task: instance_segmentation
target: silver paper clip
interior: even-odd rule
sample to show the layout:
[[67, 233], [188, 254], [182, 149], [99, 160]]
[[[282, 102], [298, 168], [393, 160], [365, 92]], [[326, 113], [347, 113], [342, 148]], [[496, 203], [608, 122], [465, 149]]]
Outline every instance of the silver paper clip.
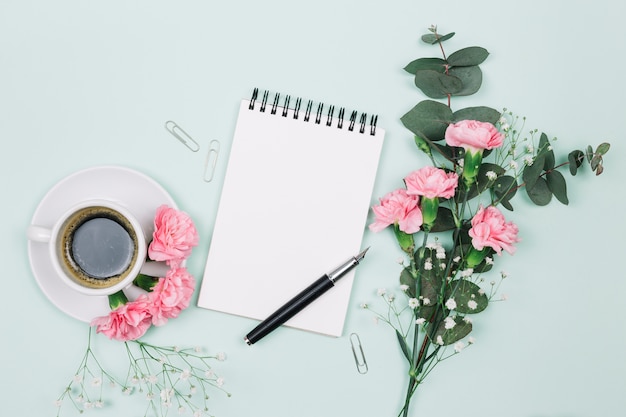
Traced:
[[206, 156], [205, 160], [204, 169], [204, 174], [203, 178], [205, 182], [211, 182], [214, 176], [216, 166], [219, 154], [220, 147], [220, 143], [216, 140], [212, 140], [209, 145], [209, 149]]
[[357, 369], [360, 374], [366, 374], [368, 371], [368, 367], [363, 350], [362, 344], [361, 344], [359, 336], [355, 333], [350, 333], [350, 340], [351, 346]]
[[165, 128], [177, 139], [193, 152], [197, 152], [200, 148], [197, 142], [190, 136], [179, 126], [175, 122], [170, 120], [165, 123]]

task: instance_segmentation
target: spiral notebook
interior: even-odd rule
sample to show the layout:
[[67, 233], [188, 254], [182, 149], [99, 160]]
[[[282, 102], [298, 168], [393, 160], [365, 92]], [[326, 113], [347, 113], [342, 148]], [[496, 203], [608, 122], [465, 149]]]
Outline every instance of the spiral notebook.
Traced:
[[[385, 131], [376, 126], [377, 117], [315, 102], [264, 92], [262, 97], [256, 88], [250, 98], [241, 102], [223, 187], [198, 300], [198, 306], [231, 314], [262, 320], [314, 281], [360, 251]], [[355, 269], [329, 291], [287, 322], [287, 326], [333, 336], [342, 335]], [[242, 338], [250, 328], [242, 329]]]

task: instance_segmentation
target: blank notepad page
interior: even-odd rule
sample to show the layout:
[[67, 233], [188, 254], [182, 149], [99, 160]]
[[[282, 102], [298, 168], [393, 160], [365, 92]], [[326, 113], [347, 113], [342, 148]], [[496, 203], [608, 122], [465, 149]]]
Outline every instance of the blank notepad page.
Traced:
[[[372, 125], [363, 115], [339, 118], [338, 110], [320, 105], [289, 108], [288, 98], [283, 108], [277, 105], [278, 95], [273, 106], [255, 97], [241, 103], [225, 178], [198, 301], [200, 307], [260, 320], [264, 319], [314, 281], [360, 251], [384, 134], [383, 130]], [[336, 286], [288, 321], [285, 325], [334, 336], [342, 334], [354, 274], [354, 270], [337, 282]], [[250, 328], [242, 329], [242, 337]]]

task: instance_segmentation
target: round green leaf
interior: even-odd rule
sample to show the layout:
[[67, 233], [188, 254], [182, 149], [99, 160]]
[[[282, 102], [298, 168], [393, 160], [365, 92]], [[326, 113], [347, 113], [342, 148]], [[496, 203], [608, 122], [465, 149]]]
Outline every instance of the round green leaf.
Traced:
[[440, 58], [420, 58], [408, 63], [404, 70], [414, 75], [418, 70], [433, 70], [438, 72], [443, 73], [445, 69], [446, 61]]
[[540, 177], [536, 181], [533, 187], [529, 189], [526, 185], [526, 190], [529, 197], [533, 203], [539, 206], [545, 206], [551, 201], [552, 193], [549, 188], [545, 179]]
[[569, 201], [568, 200], [567, 193], [566, 180], [560, 172], [553, 170], [546, 175], [547, 183], [548, 187], [554, 196], [564, 205], [568, 205]]
[[453, 66], [476, 66], [480, 64], [485, 61], [489, 54], [489, 52], [484, 48], [476, 46], [468, 47], [457, 51], [451, 54], [448, 58], [448, 63]]
[[432, 141], [436, 141], [444, 139], [445, 131], [452, 119], [452, 112], [449, 107], [442, 103], [430, 100], [425, 100], [419, 103], [403, 116], [402, 115], [401, 121], [405, 127], [419, 137], [428, 139]]
[[453, 95], [462, 90], [463, 86], [463, 82], [457, 77], [440, 73], [432, 70], [418, 70], [415, 75], [415, 85], [422, 90], [425, 95], [431, 98], [445, 98], [449, 94], [453, 94]]
[[463, 320], [463, 317], [457, 316], [453, 318], [455, 325], [450, 329], [446, 329], [444, 320], [439, 325], [435, 334], [434, 340], [431, 340], [432, 343], [437, 343], [438, 336], [441, 336], [442, 341], [444, 346], [453, 344], [460, 340], [466, 336], [471, 332], [472, 328], [471, 322]]
[[470, 107], [461, 109], [453, 113], [453, 121], [456, 122], [463, 120], [475, 120], [495, 124], [499, 120], [501, 116], [500, 112], [494, 109], [484, 106], [478, 106], [474, 107]]
[[531, 165], [526, 165], [524, 168], [522, 177], [524, 182], [527, 189], [532, 189], [536, 182], [543, 172], [545, 157], [543, 154], [538, 154]]
[[539, 148], [538, 155], [542, 155], [544, 159], [543, 170], [550, 170], [554, 168], [555, 164], [555, 158], [553, 150], [551, 148], [547, 135], [543, 132], [540, 137]]
[[434, 44], [439, 42], [443, 42], [449, 39], [455, 35], [455, 32], [452, 32], [445, 35], [437, 35], [432, 33], [426, 34], [421, 37], [422, 41], [429, 44]]
[[452, 230], [456, 227], [456, 224], [451, 210], [445, 207], [440, 206], [437, 213], [437, 217], [430, 231], [435, 233], [438, 232], [442, 232]]
[[488, 298], [477, 284], [462, 278], [461, 280], [452, 281], [449, 285], [450, 290], [448, 295], [447, 293], [445, 298], [453, 298], [458, 306], [454, 309], [459, 313], [466, 314], [476, 314], [483, 311], [488, 305]]
[[465, 67], [457, 67], [451, 68], [448, 72], [448, 74], [461, 80], [462, 86], [459, 90], [451, 94], [458, 96], [466, 96], [471, 95], [477, 92], [482, 84], [482, 72], [478, 66], [469, 66]]
[[496, 179], [492, 187], [493, 192], [497, 199], [500, 200], [503, 205], [514, 197], [517, 191], [517, 182], [515, 178], [511, 176], [505, 175], [506, 176], [501, 176]]
[[602, 155], [606, 154], [608, 151], [610, 147], [610, 144], [605, 142], [606, 143], [602, 143], [597, 147], [596, 152], [597, 154]]

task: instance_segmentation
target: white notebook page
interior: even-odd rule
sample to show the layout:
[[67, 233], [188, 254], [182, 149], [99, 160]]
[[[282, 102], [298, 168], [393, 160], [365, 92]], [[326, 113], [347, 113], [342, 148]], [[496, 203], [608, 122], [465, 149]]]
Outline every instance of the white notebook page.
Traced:
[[[300, 108], [298, 120], [293, 118], [294, 110], [289, 108], [286, 118], [282, 116], [283, 109], [279, 106], [275, 114], [270, 114], [271, 104], [261, 113], [259, 101], [251, 111], [248, 100], [242, 100], [197, 306], [227, 313], [262, 320], [314, 281], [362, 250], [361, 245], [385, 131], [379, 128], [371, 136], [369, 123], [361, 134], [358, 119], [352, 132], [348, 130], [349, 120], [344, 120], [342, 129], [337, 128], [338, 119], [327, 127], [327, 110], [323, 115], [319, 124], [315, 124], [316, 114], [314, 108], [308, 122], [304, 121], [304, 108]], [[290, 320], [284, 325], [333, 336], [342, 335], [354, 274], [359, 272], [352, 270], [331, 289]], [[257, 324], [250, 322], [250, 328], [242, 329], [242, 337]]]

